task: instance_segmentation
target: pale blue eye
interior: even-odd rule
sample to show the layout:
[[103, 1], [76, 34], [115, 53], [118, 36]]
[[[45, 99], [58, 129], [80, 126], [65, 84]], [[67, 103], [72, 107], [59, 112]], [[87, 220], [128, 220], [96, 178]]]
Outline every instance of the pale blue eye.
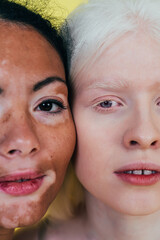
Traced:
[[102, 101], [99, 105], [104, 108], [109, 108], [113, 106], [113, 101], [109, 100], [103, 102]]

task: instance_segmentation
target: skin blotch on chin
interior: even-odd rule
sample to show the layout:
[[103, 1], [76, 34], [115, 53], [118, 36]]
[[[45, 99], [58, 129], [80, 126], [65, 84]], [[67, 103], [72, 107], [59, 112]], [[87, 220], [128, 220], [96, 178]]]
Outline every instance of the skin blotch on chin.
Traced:
[[10, 205], [9, 206], [7, 201], [6, 203], [0, 204], [0, 225], [3, 227], [8, 228], [12, 229], [10, 228], [15, 228], [15, 226], [19, 226], [19, 217], [18, 213], [19, 211], [17, 211], [17, 216], [15, 213], [15, 207], [18, 210], [17, 207], [19, 208], [18, 204], [14, 204], [14, 203]]
[[[14, 202], [13, 200], [11, 204], [7, 203], [9, 202], [0, 205], [0, 225], [5, 228], [11, 229], [20, 226], [26, 226], [34, 223], [38, 221], [40, 217], [42, 217], [46, 211], [46, 206], [44, 203], [45, 200], [48, 200], [43, 197], [37, 201], [29, 199], [25, 201], [20, 203], [21, 200], [17, 201], [17, 199], [16, 198]], [[34, 208], [34, 212], [33, 210]]]

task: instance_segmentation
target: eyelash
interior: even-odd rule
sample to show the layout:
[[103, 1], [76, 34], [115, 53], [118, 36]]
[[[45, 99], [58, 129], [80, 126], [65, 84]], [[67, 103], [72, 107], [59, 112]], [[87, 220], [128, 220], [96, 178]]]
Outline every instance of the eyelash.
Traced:
[[[99, 111], [97, 112], [103, 112], [101, 113], [106, 112], [111, 112], [115, 111], [114, 107], [115, 108], [118, 106], [119, 108], [119, 106], [123, 106], [123, 104], [114, 100], [110, 99], [107, 99], [107, 100], [99, 102], [98, 104], [94, 105], [95, 110]], [[108, 107], [102, 106], [104, 104], [110, 104], [108, 103], [112, 104]], [[112, 105], [114, 101], [114, 103], [115, 103], [113, 107]], [[116, 105], [117, 105], [116, 107], [115, 105]]]
[[[38, 105], [34, 110], [37, 111], [46, 112], [48, 114], [56, 114], [61, 112], [66, 109], [68, 108], [65, 106], [64, 105], [62, 102], [55, 99], [47, 99], [45, 100], [44, 100], [39, 104]], [[53, 104], [54, 105], [58, 106], [56, 108], [56, 110], [52, 110], [51, 112], [52, 107], [53, 108]], [[48, 110], [46, 109], [42, 110], [43, 106], [44, 108], [46, 107], [50, 108]], [[45, 104], [48, 104], [48, 106], [46, 105], [45, 107]]]

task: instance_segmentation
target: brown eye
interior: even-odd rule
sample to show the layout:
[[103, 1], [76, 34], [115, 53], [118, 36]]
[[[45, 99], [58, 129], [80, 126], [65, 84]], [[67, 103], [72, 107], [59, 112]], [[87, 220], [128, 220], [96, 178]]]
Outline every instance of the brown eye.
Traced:
[[[42, 111], [51, 111], [53, 106], [53, 103], [51, 102], [43, 102], [45, 103], [41, 103], [39, 106], [39, 109]], [[53, 107], [56, 108], [56, 106]]]
[[53, 113], [55, 113], [59, 112], [63, 109], [65, 109], [64, 105], [59, 101], [58, 101], [54, 99], [50, 99], [46, 100], [39, 104], [37, 108], [36, 109], [36, 110], [41, 111]]

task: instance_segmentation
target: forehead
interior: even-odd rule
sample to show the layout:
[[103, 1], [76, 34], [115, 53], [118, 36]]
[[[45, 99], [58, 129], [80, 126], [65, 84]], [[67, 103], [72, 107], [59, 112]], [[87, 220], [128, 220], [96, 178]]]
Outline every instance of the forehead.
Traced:
[[0, 75], [5, 73], [5, 69], [7, 74], [9, 74], [9, 68], [12, 68], [12, 71], [18, 73], [22, 72], [28, 75], [33, 74], [42, 74], [46, 72], [46, 71], [50, 71], [54, 74], [54, 69], [64, 75], [64, 69], [63, 64], [57, 52], [45, 38], [39, 33], [31, 27], [17, 24], [8, 22], [0, 22]]
[[156, 81], [160, 81], [160, 43], [156, 40], [152, 38], [147, 34], [142, 34], [128, 34], [119, 39], [102, 52], [102, 53], [91, 65], [89, 62], [84, 71], [80, 73], [76, 80], [76, 83], [79, 89], [87, 88], [88, 87], [90, 88], [92, 84], [96, 87], [97, 82], [103, 83], [107, 83], [107, 85], [115, 85], [117, 81], [122, 85], [132, 85], [136, 83], [142, 82], [146, 85], [150, 85], [154, 82], [152, 80]]
[[1, 46], [4, 46], [4, 48], [1, 47], [0, 49], [1, 53], [6, 52], [8, 52], [8, 50], [14, 43], [14, 48], [16, 52], [19, 48], [22, 49], [23, 47], [23, 51], [26, 51], [31, 49], [32, 47], [32, 52], [35, 48], [35, 50], [39, 47], [49, 47], [49, 45], [46, 39], [34, 29], [32, 27], [23, 25], [18, 23], [6, 22], [0, 21], [0, 32], [1, 36], [0, 40]]

